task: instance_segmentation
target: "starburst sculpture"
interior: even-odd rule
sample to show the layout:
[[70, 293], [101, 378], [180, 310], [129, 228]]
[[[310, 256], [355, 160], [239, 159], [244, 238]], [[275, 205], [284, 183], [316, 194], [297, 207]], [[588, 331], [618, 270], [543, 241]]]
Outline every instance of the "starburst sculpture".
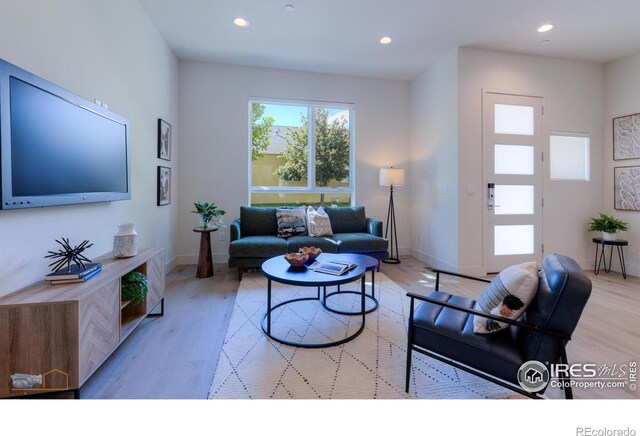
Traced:
[[91, 260], [82, 255], [82, 252], [93, 245], [93, 243], [89, 243], [89, 240], [85, 240], [80, 244], [74, 247], [70, 247], [69, 239], [64, 237], [60, 240], [54, 240], [63, 247], [57, 251], [48, 251], [49, 255], [44, 258], [57, 259], [48, 266], [53, 267], [53, 272], [56, 272], [63, 268], [66, 263], [67, 270], [70, 271], [71, 265], [72, 262], [81, 268], [85, 268], [84, 262], [90, 263]]

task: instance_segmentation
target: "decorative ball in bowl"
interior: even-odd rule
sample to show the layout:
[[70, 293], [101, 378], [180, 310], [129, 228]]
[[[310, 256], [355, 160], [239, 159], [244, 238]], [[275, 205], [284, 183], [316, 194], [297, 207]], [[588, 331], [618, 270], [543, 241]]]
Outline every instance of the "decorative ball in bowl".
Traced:
[[309, 265], [313, 264], [315, 260], [322, 252], [323, 251], [319, 248], [313, 247], [303, 247], [299, 249], [300, 253], [308, 255], [308, 259], [306, 263], [308, 265]]
[[307, 261], [309, 257], [308, 255], [300, 253], [289, 253], [284, 256], [285, 258], [289, 263], [292, 267], [300, 267], [304, 266]]

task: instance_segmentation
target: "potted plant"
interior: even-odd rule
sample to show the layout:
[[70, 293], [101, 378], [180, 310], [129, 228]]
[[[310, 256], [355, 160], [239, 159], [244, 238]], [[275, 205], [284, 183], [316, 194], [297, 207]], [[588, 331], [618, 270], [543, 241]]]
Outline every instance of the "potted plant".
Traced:
[[617, 240], [617, 232], [622, 231], [629, 231], [629, 224], [612, 216], [601, 213], [600, 212], [598, 218], [591, 218], [591, 221], [589, 225], [588, 231], [597, 231], [602, 232], [602, 239], [607, 240]]
[[148, 290], [148, 281], [145, 275], [137, 271], [132, 271], [123, 276], [121, 286], [121, 301], [130, 301], [134, 304], [138, 304], [142, 302]]
[[222, 222], [221, 218], [226, 212], [218, 208], [215, 203], [199, 202], [194, 203], [195, 210], [192, 211], [192, 213], [196, 213], [200, 215], [201, 219], [202, 229], [208, 229], [212, 220], [216, 217], [216, 225], [222, 226]]

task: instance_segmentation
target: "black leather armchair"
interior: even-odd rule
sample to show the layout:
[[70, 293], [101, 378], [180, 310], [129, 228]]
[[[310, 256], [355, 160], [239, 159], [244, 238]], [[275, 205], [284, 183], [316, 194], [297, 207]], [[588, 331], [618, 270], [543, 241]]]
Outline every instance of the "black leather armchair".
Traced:
[[[578, 322], [591, 292], [591, 282], [572, 258], [556, 254], [544, 258], [537, 294], [523, 317], [518, 321], [474, 311], [475, 300], [448, 294], [439, 290], [441, 273], [474, 280], [489, 282], [488, 280], [437, 270], [435, 291], [426, 297], [413, 293], [406, 294], [411, 298], [409, 322], [406, 373], [406, 391], [409, 391], [412, 351], [417, 351], [532, 398], [541, 398], [544, 389], [533, 394], [521, 388], [518, 382], [518, 370], [527, 361], [535, 360], [549, 367], [549, 363], [568, 363], [565, 348]], [[478, 315], [506, 323], [510, 325], [507, 329], [492, 334], [477, 334], [473, 332], [473, 315]], [[572, 398], [572, 389], [564, 388], [565, 398]], [[420, 304], [415, 308], [415, 300], [421, 300]], [[569, 382], [568, 376], [564, 376], [563, 381]]]

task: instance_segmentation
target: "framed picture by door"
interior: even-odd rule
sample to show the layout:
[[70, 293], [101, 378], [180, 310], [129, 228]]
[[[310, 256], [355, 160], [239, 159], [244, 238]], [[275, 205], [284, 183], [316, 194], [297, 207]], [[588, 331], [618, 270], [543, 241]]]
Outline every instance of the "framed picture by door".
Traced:
[[158, 119], [158, 158], [169, 161], [171, 160], [172, 136], [172, 129], [170, 124], [162, 119]]
[[158, 166], [157, 177], [157, 205], [167, 205], [171, 203], [171, 168], [168, 167]]

